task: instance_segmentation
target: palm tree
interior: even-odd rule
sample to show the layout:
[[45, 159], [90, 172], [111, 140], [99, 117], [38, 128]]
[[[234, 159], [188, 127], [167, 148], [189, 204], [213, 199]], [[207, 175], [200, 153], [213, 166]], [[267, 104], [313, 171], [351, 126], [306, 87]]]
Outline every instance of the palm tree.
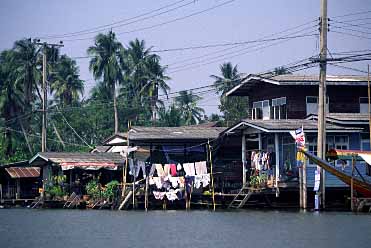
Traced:
[[165, 73], [166, 67], [162, 67], [159, 60], [159, 57], [155, 56], [151, 56], [151, 57], [147, 59], [146, 68], [147, 66], [147, 83], [143, 87], [141, 91], [146, 93], [150, 100], [151, 111], [152, 115], [152, 121], [155, 122], [156, 118], [156, 112], [159, 108], [158, 105], [163, 106], [163, 102], [158, 98], [159, 94], [159, 90], [163, 92], [167, 96], [170, 89], [166, 82], [171, 77], [166, 76]]
[[275, 68], [273, 73], [275, 74], [273, 75], [279, 75], [292, 74], [288, 69], [282, 66], [280, 67]]
[[201, 97], [194, 94], [190, 91], [189, 93], [186, 91], [180, 91], [178, 96], [175, 98], [175, 102], [178, 108], [181, 110], [183, 118], [185, 122], [185, 125], [194, 125], [200, 122], [205, 111], [201, 108], [197, 106], [197, 102], [201, 100], [202, 99]]
[[3, 119], [4, 117], [5, 129], [4, 133], [5, 137], [5, 152], [6, 156], [11, 156], [14, 152], [12, 141], [12, 133], [10, 129], [12, 125], [12, 119], [21, 114], [24, 104], [24, 95], [22, 85], [16, 82], [15, 78], [17, 76], [15, 68], [14, 59], [15, 54], [14, 51], [4, 50], [0, 55], [0, 115]]
[[248, 110], [248, 101], [247, 97], [234, 97], [230, 96], [226, 97], [225, 94], [227, 92], [237, 85], [241, 82], [241, 75], [238, 71], [237, 65], [233, 66], [230, 62], [220, 65], [220, 76], [213, 75], [209, 76], [214, 79], [214, 86], [220, 95], [220, 103], [219, 107], [220, 111], [224, 114], [224, 118], [227, 123], [237, 121], [243, 118], [246, 118]]
[[[24, 113], [30, 113], [32, 108], [32, 104], [31, 103], [35, 100], [34, 95], [35, 90], [37, 90], [37, 85], [41, 80], [41, 73], [38, 67], [40, 63], [40, 49], [29, 39], [24, 39], [15, 42], [13, 50], [14, 50], [14, 55], [12, 60], [15, 66], [15, 83], [23, 85], [24, 101], [25, 103], [22, 109]], [[29, 126], [29, 118], [26, 118], [26, 130]]]
[[212, 75], [209, 77], [212, 77], [215, 81], [213, 86], [217, 89], [218, 93], [224, 94], [235, 86], [239, 84], [241, 79], [241, 75], [238, 71], [237, 65], [233, 66], [230, 62], [226, 63], [223, 63], [220, 67], [221, 76]]
[[171, 127], [178, 127], [182, 125], [183, 123], [182, 113], [179, 108], [178, 108], [173, 104], [167, 109], [164, 107], [159, 108], [158, 112], [159, 114], [159, 124], [160, 126]]
[[56, 74], [54, 80], [51, 85], [51, 91], [59, 101], [62, 106], [66, 105], [70, 105], [74, 102], [79, 101], [80, 93], [82, 96], [84, 89], [84, 85], [83, 81], [79, 79], [79, 70], [77, 66], [75, 61], [70, 58], [66, 55], [62, 55], [59, 59], [58, 63], [56, 67]]
[[94, 78], [102, 80], [112, 92], [114, 107], [114, 127], [115, 133], [118, 133], [119, 124], [118, 119], [117, 103], [116, 92], [116, 85], [123, 82], [123, 65], [125, 64], [124, 59], [124, 49], [122, 45], [116, 38], [115, 34], [111, 31], [107, 34], [98, 34], [95, 38], [95, 45], [88, 48], [87, 53], [94, 58], [90, 59], [89, 69], [93, 74]]

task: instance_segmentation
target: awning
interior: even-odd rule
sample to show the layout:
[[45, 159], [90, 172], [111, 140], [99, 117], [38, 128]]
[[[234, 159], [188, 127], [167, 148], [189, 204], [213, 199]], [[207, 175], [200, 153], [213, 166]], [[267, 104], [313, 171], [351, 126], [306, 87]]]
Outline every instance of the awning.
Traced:
[[5, 168], [6, 172], [7, 171], [11, 178], [36, 178], [40, 176], [40, 168], [38, 167], [11, 167], [9, 168]]
[[104, 169], [113, 170], [117, 170], [117, 166], [115, 163], [101, 162], [64, 162], [60, 163], [62, 170], [69, 170], [73, 169], [78, 168], [86, 170], [95, 170]]

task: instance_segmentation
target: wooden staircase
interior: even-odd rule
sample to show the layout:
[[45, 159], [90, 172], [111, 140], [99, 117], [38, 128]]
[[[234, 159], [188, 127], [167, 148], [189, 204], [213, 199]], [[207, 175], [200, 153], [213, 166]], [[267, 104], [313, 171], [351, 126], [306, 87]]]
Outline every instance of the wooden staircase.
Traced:
[[77, 195], [74, 191], [65, 203], [63, 207], [64, 208], [72, 208], [77, 206], [80, 202], [80, 197], [81, 196]]
[[41, 197], [37, 198], [34, 202], [31, 203], [29, 207], [32, 209], [40, 207], [42, 207], [43, 203], [43, 197]]
[[245, 186], [243, 186], [239, 192], [234, 198], [227, 208], [232, 209], [238, 209], [244, 206], [254, 192], [252, 189]]

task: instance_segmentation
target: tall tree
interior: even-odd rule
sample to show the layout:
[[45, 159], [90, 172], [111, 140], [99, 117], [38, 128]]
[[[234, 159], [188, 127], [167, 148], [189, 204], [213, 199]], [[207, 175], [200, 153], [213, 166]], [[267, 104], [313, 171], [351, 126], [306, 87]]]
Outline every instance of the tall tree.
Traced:
[[63, 106], [67, 105], [71, 105], [73, 102], [77, 102], [83, 93], [84, 89], [84, 85], [83, 81], [79, 77], [79, 70], [77, 66], [75, 61], [63, 54], [58, 61], [56, 68], [56, 74], [53, 81], [51, 85], [51, 91], [58, 100], [59, 104]]
[[12, 134], [12, 125], [14, 122], [13, 120], [21, 114], [24, 105], [24, 96], [22, 84], [16, 82], [17, 73], [16, 72], [16, 65], [14, 62], [14, 58], [15, 54], [14, 51], [5, 50], [0, 55], [0, 116], [4, 119], [5, 129], [4, 133], [5, 143], [5, 155], [10, 156], [14, 154], [15, 148], [13, 147]]
[[167, 109], [164, 107], [159, 108], [158, 112], [159, 114], [159, 124], [160, 126], [171, 127], [176, 127], [181, 126], [184, 122], [183, 118], [182, 117], [182, 113], [180, 109], [175, 106], [175, 104], [171, 104], [169, 108]]
[[118, 84], [123, 82], [123, 65], [125, 64], [124, 57], [125, 52], [123, 47], [121, 43], [116, 39], [115, 33], [111, 31], [106, 34], [98, 34], [95, 38], [95, 45], [88, 48], [87, 53], [94, 58], [90, 59], [89, 69], [93, 74], [95, 79], [98, 79], [103, 81], [111, 91], [113, 96], [114, 114], [114, 130], [116, 134], [119, 130], [118, 113], [117, 106], [116, 87]]
[[181, 91], [177, 97], [175, 99], [175, 103], [182, 113], [182, 116], [186, 125], [194, 125], [199, 123], [202, 119], [205, 110], [197, 106], [198, 100], [199, 102], [202, 98], [200, 96], [193, 94], [190, 90], [189, 94], [187, 91]]
[[151, 56], [151, 57], [147, 59], [146, 65], [147, 71], [147, 82], [144, 86], [141, 91], [146, 93], [150, 99], [150, 103], [152, 116], [152, 121], [155, 122], [156, 118], [156, 112], [158, 111], [159, 107], [164, 105], [162, 101], [159, 98], [159, 91], [161, 91], [167, 96], [170, 89], [166, 82], [171, 77], [166, 76], [165, 73], [166, 67], [161, 66], [159, 57], [155, 56]]
[[[23, 39], [15, 42], [13, 50], [14, 50], [14, 55], [12, 59], [13, 63], [15, 67], [15, 80], [17, 84], [22, 84], [23, 86], [24, 101], [25, 103], [22, 108], [24, 113], [30, 113], [32, 110], [32, 104], [35, 99], [34, 97], [34, 93], [38, 86], [37, 85], [41, 80], [41, 73], [38, 67], [40, 64], [40, 49], [29, 39]], [[26, 130], [29, 126], [29, 118], [25, 118]]]
[[230, 62], [220, 65], [220, 76], [216, 75], [210, 75], [214, 80], [214, 86], [220, 95], [220, 101], [219, 110], [223, 113], [225, 121], [227, 122], [227, 126], [231, 122], [238, 121], [243, 118], [247, 118], [248, 108], [248, 101], [247, 97], [226, 97], [224, 94], [241, 82], [241, 75], [238, 71], [238, 66], [233, 66]]

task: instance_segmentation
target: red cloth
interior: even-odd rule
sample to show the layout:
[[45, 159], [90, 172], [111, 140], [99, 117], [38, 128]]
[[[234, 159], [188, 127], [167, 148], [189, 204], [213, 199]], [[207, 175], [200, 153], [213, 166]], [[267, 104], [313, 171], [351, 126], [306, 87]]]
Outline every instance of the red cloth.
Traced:
[[170, 170], [171, 176], [177, 176], [177, 174], [176, 165], [174, 164], [170, 164]]

